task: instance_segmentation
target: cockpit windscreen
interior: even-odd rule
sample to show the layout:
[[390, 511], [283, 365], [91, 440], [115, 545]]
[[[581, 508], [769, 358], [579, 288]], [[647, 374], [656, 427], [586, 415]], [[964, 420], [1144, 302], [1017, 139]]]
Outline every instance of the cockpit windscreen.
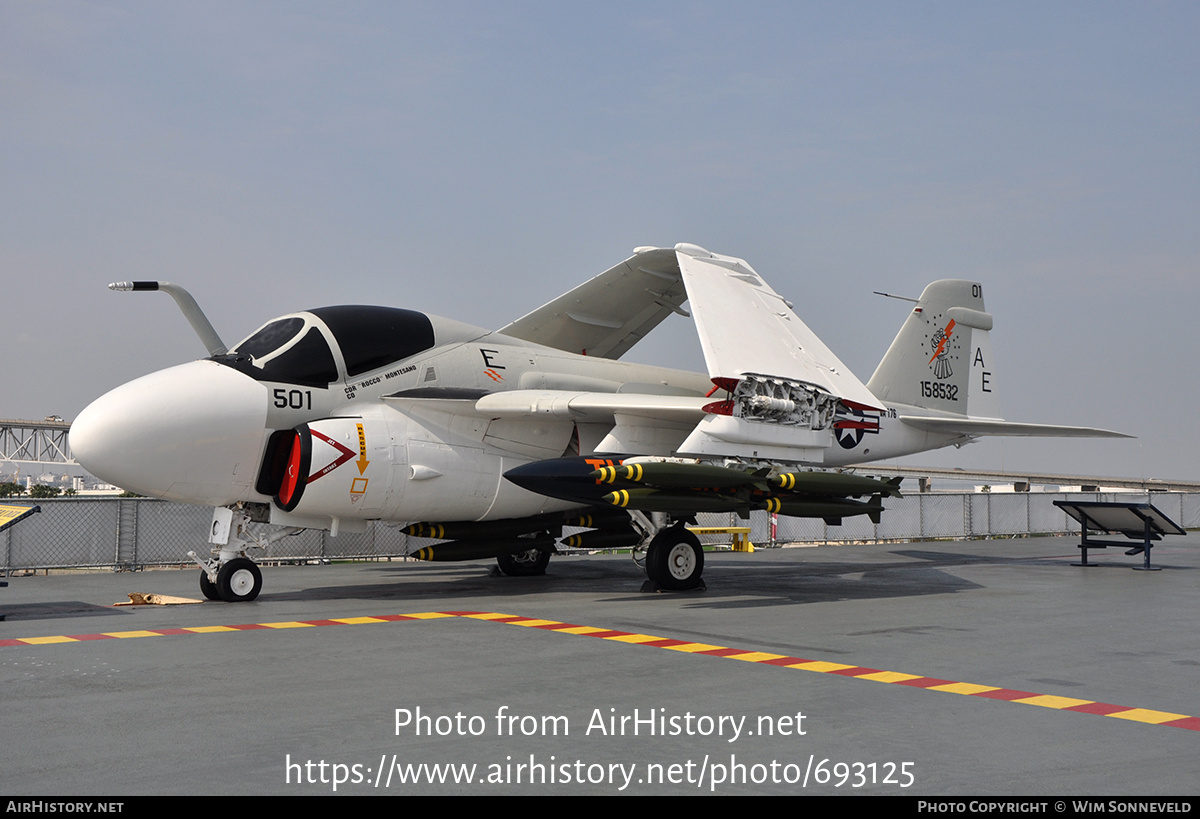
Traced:
[[218, 361], [234, 367], [259, 380], [323, 387], [338, 379], [337, 364], [320, 329], [301, 316], [291, 316], [272, 321], [237, 346], [225, 356], [215, 357]]

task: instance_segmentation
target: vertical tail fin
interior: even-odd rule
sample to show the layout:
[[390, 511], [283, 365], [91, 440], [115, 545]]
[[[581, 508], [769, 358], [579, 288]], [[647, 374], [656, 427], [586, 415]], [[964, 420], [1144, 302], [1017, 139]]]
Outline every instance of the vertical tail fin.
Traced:
[[981, 284], [962, 280], [940, 280], [927, 285], [866, 387], [885, 403], [906, 405], [979, 418], [1002, 418], [996, 390], [989, 334], [994, 320], [984, 309]]

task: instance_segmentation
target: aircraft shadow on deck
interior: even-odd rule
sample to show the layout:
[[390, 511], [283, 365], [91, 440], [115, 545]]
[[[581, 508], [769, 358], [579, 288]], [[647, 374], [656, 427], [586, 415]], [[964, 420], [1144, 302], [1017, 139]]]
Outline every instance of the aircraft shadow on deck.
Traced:
[[[883, 599], [970, 591], [982, 586], [953, 575], [947, 568], [976, 560], [974, 555], [887, 552], [920, 560], [895, 560], [794, 562], [760, 561], [746, 555], [714, 560], [707, 591], [641, 593], [644, 574], [630, 561], [563, 558], [552, 561], [545, 576], [514, 578], [497, 575], [485, 566], [465, 564], [451, 568], [395, 565], [364, 570], [389, 576], [384, 582], [312, 587], [301, 591], [263, 594], [260, 601], [353, 599], [454, 601], [458, 607], [464, 597], [517, 599], [549, 593], [561, 595], [575, 592], [593, 595], [599, 590], [612, 592], [596, 602], [655, 605], [667, 600], [680, 601], [688, 608], [748, 608], [848, 600]], [[482, 609], [493, 609], [495, 604], [479, 604]]]
[[6, 622], [24, 621], [117, 615], [128, 615], [130, 611], [111, 606], [91, 604], [80, 601], [56, 601], [58, 602], [4, 604], [0, 606], [0, 615], [4, 615]]

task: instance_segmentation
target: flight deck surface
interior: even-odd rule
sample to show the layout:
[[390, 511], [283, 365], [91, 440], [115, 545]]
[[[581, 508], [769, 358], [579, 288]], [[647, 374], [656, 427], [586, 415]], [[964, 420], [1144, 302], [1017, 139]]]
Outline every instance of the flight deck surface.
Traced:
[[1076, 568], [1078, 537], [839, 546], [706, 554], [706, 592], [640, 593], [643, 576], [627, 556], [555, 557], [545, 578], [492, 577], [489, 564], [368, 563], [265, 568], [266, 589], [255, 602], [112, 608], [131, 591], [199, 598], [196, 570], [129, 573], [64, 572], [12, 579], [0, 593], [0, 675], [6, 703], [0, 791], [29, 795], [280, 794], [604, 794], [1195, 795], [1200, 774], [1200, 574], [1200, 535], [1190, 533], [1153, 549], [1154, 572], [1131, 571], [1141, 560], [1110, 549], [1093, 555], [1096, 568]]

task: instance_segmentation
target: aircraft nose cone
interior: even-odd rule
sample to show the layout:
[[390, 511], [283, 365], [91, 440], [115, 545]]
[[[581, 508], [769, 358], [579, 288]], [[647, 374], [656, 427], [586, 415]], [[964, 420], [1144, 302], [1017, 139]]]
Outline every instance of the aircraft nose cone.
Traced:
[[267, 388], [245, 375], [213, 361], [196, 361], [148, 375], [110, 391], [85, 408], [70, 427], [69, 442], [76, 460], [92, 474], [115, 485], [138, 494], [202, 504], [225, 505], [243, 499], [252, 491], [266, 433]]

